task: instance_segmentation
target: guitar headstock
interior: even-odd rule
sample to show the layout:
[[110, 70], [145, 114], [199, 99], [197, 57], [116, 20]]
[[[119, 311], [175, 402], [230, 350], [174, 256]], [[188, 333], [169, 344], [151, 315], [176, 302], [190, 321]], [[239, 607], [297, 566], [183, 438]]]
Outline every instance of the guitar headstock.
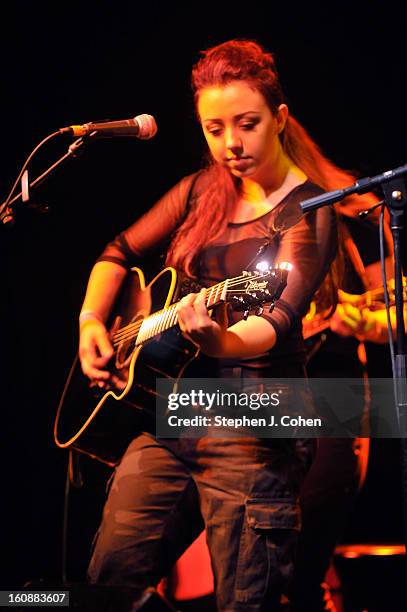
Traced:
[[244, 318], [246, 319], [252, 310], [258, 315], [262, 313], [264, 303], [270, 303], [269, 308], [269, 313], [273, 310], [276, 300], [278, 300], [287, 284], [288, 273], [292, 268], [291, 264], [285, 262], [273, 267], [264, 267], [251, 271], [243, 271], [241, 276], [229, 280], [227, 286], [227, 301], [231, 304], [233, 309], [244, 312]]

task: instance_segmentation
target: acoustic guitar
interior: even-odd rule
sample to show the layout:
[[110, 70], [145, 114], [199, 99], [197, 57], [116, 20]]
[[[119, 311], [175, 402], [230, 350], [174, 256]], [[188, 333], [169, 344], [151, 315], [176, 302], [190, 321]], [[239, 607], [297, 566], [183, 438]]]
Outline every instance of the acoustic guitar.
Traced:
[[[135, 267], [129, 273], [108, 325], [114, 350], [114, 354], [107, 368], [119, 381], [116, 386], [102, 389], [87, 379], [82, 372], [78, 356], [74, 360], [60, 400], [54, 426], [54, 439], [59, 448], [72, 448], [114, 466], [137, 431], [150, 427], [154, 421], [157, 395], [156, 378], [163, 377], [170, 380], [175, 389], [179, 380], [198, 356], [200, 349], [183, 337], [177, 324], [177, 304], [174, 300], [177, 287], [177, 272], [169, 267], [160, 272], [146, 287], [144, 274], [140, 268]], [[266, 302], [270, 311], [286, 286], [290, 264], [281, 264], [265, 271], [245, 271], [239, 276], [225, 280], [205, 290], [205, 298], [208, 311], [213, 311], [222, 304], [229, 303], [232, 308], [243, 312], [243, 319], [251, 312], [260, 313]]]

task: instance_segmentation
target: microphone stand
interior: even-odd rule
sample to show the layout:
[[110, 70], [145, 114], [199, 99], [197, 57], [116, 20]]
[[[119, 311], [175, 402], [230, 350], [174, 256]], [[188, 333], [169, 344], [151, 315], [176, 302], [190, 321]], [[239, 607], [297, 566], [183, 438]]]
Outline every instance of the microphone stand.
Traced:
[[[81, 137], [74, 141], [68, 148], [67, 152], [63, 155], [44, 172], [27, 185], [27, 175], [25, 169], [32, 156], [32, 153], [25, 163], [16, 182], [17, 185], [21, 177], [22, 190], [10, 200], [10, 197], [14, 191], [14, 187], [10, 195], [0, 206], [0, 223], [13, 225], [15, 221], [14, 210], [14, 205], [21, 199], [25, 205], [29, 200], [29, 196], [30, 190], [39, 185], [63, 162], [68, 159], [77, 157], [79, 149], [96, 135], [96, 131]], [[30, 206], [46, 213], [47, 208], [40, 204], [30, 204]], [[48, 136], [34, 151], [38, 150], [39, 146], [49, 139]], [[59, 131], [50, 136], [59, 135]]]
[[303, 213], [337, 202], [352, 194], [362, 194], [372, 191], [375, 187], [380, 186], [384, 195], [384, 201], [390, 215], [390, 225], [393, 238], [395, 264], [394, 268], [395, 288], [396, 327], [396, 351], [393, 366], [393, 375], [395, 394], [395, 400], [400, 437], [401, 453], [401, 471], [404, 514], [403, 524], [405, 545], [407, 549], [407, 381], [406, 377], [407, 371], [406, 337], [404, 321], [403, 288], [401, 244], [401, 234], [404, 226], [407, 208], [407, 163], [405, 165], [373, 177], [367, 177], [359, 180], [352, 186], [339, 190], [326, 193], [304, 201], [300, 205]]

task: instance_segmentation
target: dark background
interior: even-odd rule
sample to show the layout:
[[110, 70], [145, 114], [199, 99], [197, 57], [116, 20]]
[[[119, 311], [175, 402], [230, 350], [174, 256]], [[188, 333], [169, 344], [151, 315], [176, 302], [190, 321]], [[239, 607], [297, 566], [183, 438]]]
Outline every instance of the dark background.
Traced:
[[[406, 15], [396, 2], [303, 3], [210, 1], [195, 3], [101, 1], [44, 3], [27, 0], [10, 3], [1, 27], [2, 157], [0, 184], [3, 201], [28, 153], [47, 135], [63, 126], [103, 119], [122, 119], [146, 112], [156, 116], [159, 134], [149, 142], [116, 139], [92, 142], [80, 157], [62, 166], [35, 194], [37, 200], [51, 206], [48, 215], [20, 210], [15, 226], [0, 229], [2, 307], [3, 373], [1, 409], [2, 487], [2, 588], [19, 588], [26, 579], [60, 577], [61, 542], [66, 453], [53, 446], [52, 429], [58, 399], [77, 345], [77, 319], [90, 268], [106, 242], [138, 216], [182, 176], [200, 167], [204, 143], [195, 120], [189, 84], [190, 67], [199, 57], [199, 50], [233, 37], [256, 38], [274, 53], [292, 113], [303, 123], [331, 159], [365, 177], [406, 163], [406, 103], [404, 94], [406, 75]], [[360, 497], [344, 540], [351, 541], [401, 541], [402, 533], [398, 441], [374, 441], [366, 487]], [[87, 460], [83, 464], [85, 487], [72, 495], [69, 545], [69, 577], [81, 580], [86, 565], [90, 541], [97, 524], [108, 470]], [[32, 178], [65, 152], [72, 140], [62, 136], [43, 147], [30, 167]], [[384, 352], [377, 370], [389, 376]]]

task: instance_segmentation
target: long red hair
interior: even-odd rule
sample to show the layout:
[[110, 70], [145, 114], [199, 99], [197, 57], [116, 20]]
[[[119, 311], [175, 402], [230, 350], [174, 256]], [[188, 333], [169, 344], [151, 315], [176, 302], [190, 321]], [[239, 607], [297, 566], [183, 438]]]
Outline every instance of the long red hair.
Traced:
[[[189, 275], [194, 275], [194, 263], [200, 251], [212, 240], [223, 232], [229, 220], [235, 204], [241, 193], [241, 181], [210, 157], [203, 177], [205, 188], [194, 201], [186, 218], [176, 233], [167, 257], [167, 263], [185, 271]], [[215, 86], [224, 86], [233, 81], [244, 81], [263, 95], [271, 112], [275, 115], [280, 105], [286, 101], [281, 87], [273, 56], [256, 42], [248, 40], [231, 40], [202, 52], [202, 57], [194, 66], [192, 72], [192, 83], [196, 110], [200, 92], [205, 88]], [[341, 169], [323, 155], [322, 151], [303, 127], [293, 116], [289, 116], [284, 129], [280, 136], [283, 149], [288, 156], [308, 177], [311, 181], [327, 191], [343, 188], [353, 183], [355, 179], [353, 174]], [[355, 206], [359, 210], [367, 208], [375, 202], [376, 198], [371, 194], [349, 198], [345, 206], [336, 207], [346, 214], [353, 214]], [[345, 209], [353, 211], [348, 213]]]

